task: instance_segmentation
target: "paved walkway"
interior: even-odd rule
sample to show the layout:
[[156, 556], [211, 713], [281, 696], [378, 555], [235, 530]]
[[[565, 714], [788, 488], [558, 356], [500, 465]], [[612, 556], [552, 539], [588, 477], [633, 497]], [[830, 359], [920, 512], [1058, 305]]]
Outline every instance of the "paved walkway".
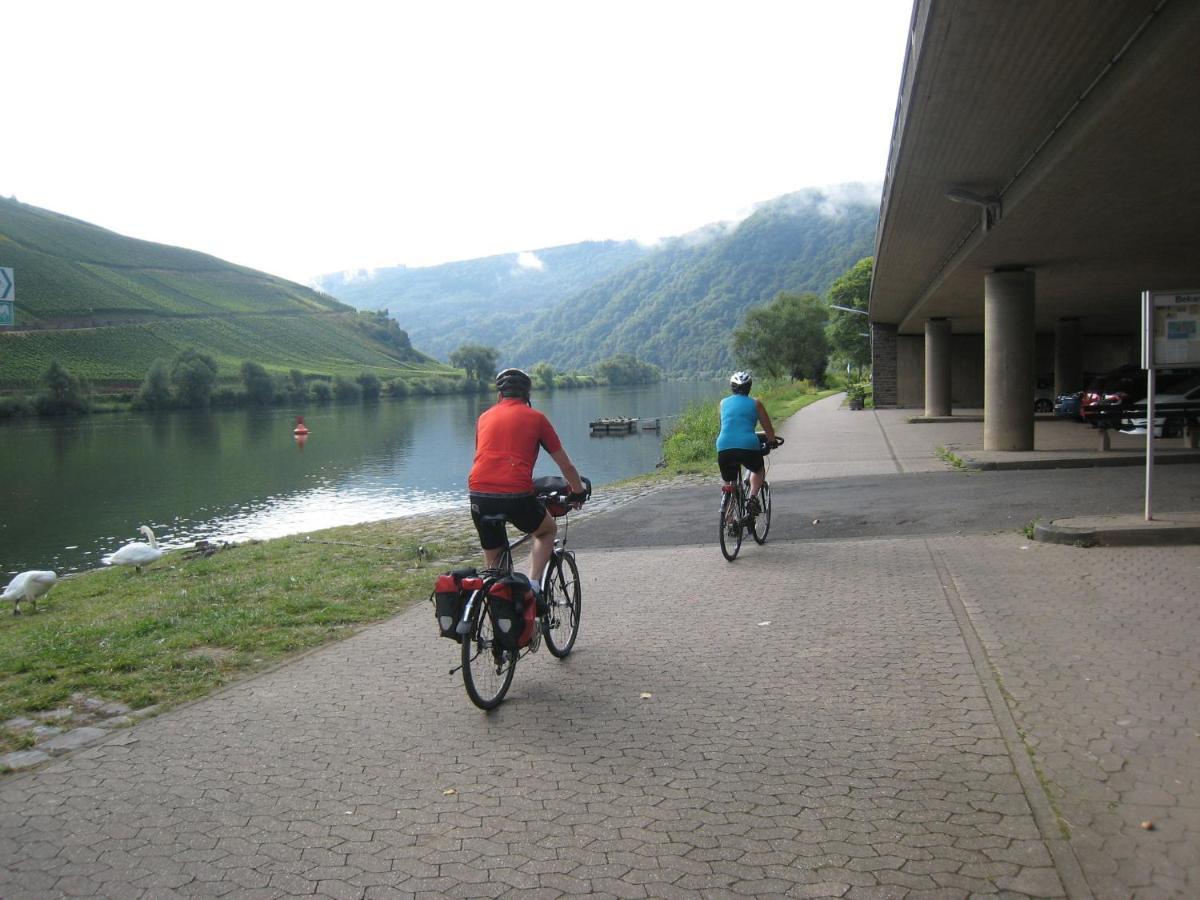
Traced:
[[[0, 897], [74, 896], [381, 897], [443, 896], [788, 897], [1200, 896], [1200, 662], [1200, 606], [1194, 601], [1200, 549], [1143, 548], [1111, 553], [1032, 543], [1009, 532], [994, 536], [752, 543], [731, 566], [710, 546], [580, 552], [585, 588], [584, 626], [576, 652], [561, 664], [543, 651], [520, 665], [509, 700], [490, 716], [469, 705], [459, 679], [445, 673], [457, 661], [453, 643], [438, 640], [426, 605], [231, 689], [125, 730], [108, 742], [0, 783]], [[827, 477], [837, 471], [911, 471], [941, 465], [911, 432], [825, 400], [790, 421], [771, 478]]]

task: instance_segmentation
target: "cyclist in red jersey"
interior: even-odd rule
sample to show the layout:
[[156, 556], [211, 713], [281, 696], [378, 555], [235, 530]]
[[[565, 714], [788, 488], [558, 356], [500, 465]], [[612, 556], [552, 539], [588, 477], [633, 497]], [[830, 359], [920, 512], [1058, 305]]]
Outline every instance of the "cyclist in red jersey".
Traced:
[[498, 403], [484, 412], [477, 421], [475, 457], [468, 481], [472, 515], [488, 567], [495, 568], [508, 541], [503, 526], [482, 522], [480, 517], [503, 514], [517, 529], [533, 535], [529, 577], [534, 586], [539, 584], [545, 566], [552, 554], [557, 523], [534, 494], [533, 469], [540, 448], [544, 448], [558, 465], [573, 494], [584, 495], [585, 489], [578, 472], [563, 448], [555, 430], [545, 415], [531, 407], [530, 396], [532, 382], [526, 372], [510, 367], [497, 374]]

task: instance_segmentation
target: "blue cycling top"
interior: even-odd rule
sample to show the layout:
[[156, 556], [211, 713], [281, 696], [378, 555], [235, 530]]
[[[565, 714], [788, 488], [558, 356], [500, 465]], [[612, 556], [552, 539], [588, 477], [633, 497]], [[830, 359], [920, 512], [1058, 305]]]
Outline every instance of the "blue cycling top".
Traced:
[[748, 395], [734, 394], [722, 399], [720, 406], [721, 429], [716, 442], [716, 448], [718, 452], [731, 449], [759, 450], [761, 446], [755, 430], [758, 422], [757, 402]]

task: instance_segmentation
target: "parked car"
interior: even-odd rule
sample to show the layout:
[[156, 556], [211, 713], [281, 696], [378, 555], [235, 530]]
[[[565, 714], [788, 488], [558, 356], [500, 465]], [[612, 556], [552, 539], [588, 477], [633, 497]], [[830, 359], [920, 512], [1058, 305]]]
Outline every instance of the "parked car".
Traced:
[[[1185, 426], [1197, 427], [1200, 423], [1200, 373], [1193, 371], [1166, 375], [1164, 384], [1158, 387], [1155, 397], [1154, 435], [1164, 437], [1182, 437]], [[1133, 434], [1146, 434], [1148, 414], [1148, 401], [1144, 398], [1132, 405], [1121, 418], [1121, 432]]]
[[1054, 402], [1054, 375], [1041, 375], [1036, 377], [1035, 383], [1034, 404], [1035, 413], [1048, 413], [1052, 411]]
[[1083, 392], [1078, 390], [1077, 392], [1059, 395], [1055, 399], [1053, 409], [1056, 416], [1066, 418], [1081, 419], [1080, 410]]
[[1129, 364], [1096, 376], [1082, 393], [1079, 413], [1082, 420], [1097, 427], [1118, 427], [1124, 409], [1146, 396], [1146, 371], [1134, 365]]

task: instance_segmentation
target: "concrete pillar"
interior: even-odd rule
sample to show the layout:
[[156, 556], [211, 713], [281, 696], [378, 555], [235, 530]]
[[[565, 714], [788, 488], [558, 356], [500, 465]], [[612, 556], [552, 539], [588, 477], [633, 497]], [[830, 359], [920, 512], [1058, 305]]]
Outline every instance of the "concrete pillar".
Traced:
[[893, 324], [880, 323], [872, 321], [870, 325], [871, 341], [873, 400], [875, 407], [895, 407], [898, 402], [897, 326]]
[[1033, 271], [994, 271], [985, 276], [984, 305], [984, 449], [999, 451], [1034, 450], [1035, 324], [1035, 280]]
[[925, 328], [925, 417], [941, 417], [951, 415], [951, 356], [952, 332], [950, 319], [945, 318], [931, 318], [926, 321]]
[[1056, 396], [1084, 389], [1083, 378], [1083, 347], [1081, 321], [1076, 318], [1063, 318], [1056, 323], [1055, 334], [1054, 367], [1054, 388]]

